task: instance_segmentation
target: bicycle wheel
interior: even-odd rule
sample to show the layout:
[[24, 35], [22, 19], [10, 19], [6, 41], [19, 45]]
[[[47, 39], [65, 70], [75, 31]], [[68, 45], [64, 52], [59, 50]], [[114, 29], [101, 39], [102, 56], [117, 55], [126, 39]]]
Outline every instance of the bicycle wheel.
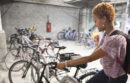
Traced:
[[[17, 82], [22, 83], [37, 83], [39, 78], [39, 73], [37, 69], [33, 64], [29, 64], [29, 62], [21, 60], [16, 62], [10, 67], [8, 75], [10, 83], [19, 83]], [[32, 80], [31, 71], [32, 67], [33, 68], [33, 72], [37, 72], [35, 74], [35, 81]]]
[[13, 49], [9, 51], [8, 51], [6, 55], [5, 56], [4, 60], [6, 68], [9, 69], [12, 64], [17, 61], [22, 59], [21, 54], [17, 52], [19, 51], [17, 49]]
[[57, 39], [61, 40], [65, 38], [64, 37], [65, 33], [63, 32], [59, 32], [57, 35]]
[[91, 49], [95, 47], [95, 45], [91, 38], [88, 38], [86, 44], [85, 42], [85, 46], [87, 49]]
[[16, 34], [12, 34], [10, 37], [10, 44], [8, 48], [11, 49], [18, 48], [19, 44], [18, 46], [19, 43], [20, 42], [17, 42], [21, 40], [17, 38], [19, 36]]
[[[58, 82], [60, 82], [64, 76], [67, 76], [68, 72], [63, 70], [57, 69], [55, 77]], [[68, 68], [68, 70], [69, 70], [69, 69]]]
[[81, 81], [81, 83], [85, 83], [94, 76], [97, 72], [98, 71], [91, 71], [93, 72], [89, 72], [79, 77], [81, 78], [79, 78]]
[[68, 76], [64, 76], [60, 83], [79, 83], [75, 78], [67, 75]]
[[12, 49], [17, 48], [17, 45], [13, 43], [12, 43], [6, 47], [8, 48], [6, 49]]
[[[67, 75], [68, 72], [63, 70], [57, 69], [56, 71], [52, 69], [48, 68], [49, 70], [49, 79], [51, 82], [49, 83], [53, 82], [51, 83], [57, 83], [53, 81], [57, 81], [60, 82], [63, 77]], [[47, 63], [52, 62], [59, 62], [59, 60], [54, 56], [50, 57], [52, 56], [46, 56]], [[48, 67], [48, 66], [47, 65], [47, 67]]]
[[[34, 63], [37, 68], [39, 72], [39, 75], [40, 73], [41, 74], [44, 67], [43, 67], [41, 63], [37, 62]], [[42, 83], [46, 83], [46, 81], [45, 76], [48, 80], [49, 76], [49, 67], [47, 65], [45, 70], [44, 77], [45, 75], [44, 79], [41, 79], [45, 81]], [[35, 79], [36, 75], [35, 77], [36, 73], [37, 72], [33, 72], [34, 70], [32, 67], [31, 74], [33, 81], [37, 80]], [[44, 56], [40, 56], [40, 61], [44, 63], [47, 63], [46, 58]], [[42, 75], [40, 75], [40, 76], [41, 76]]]

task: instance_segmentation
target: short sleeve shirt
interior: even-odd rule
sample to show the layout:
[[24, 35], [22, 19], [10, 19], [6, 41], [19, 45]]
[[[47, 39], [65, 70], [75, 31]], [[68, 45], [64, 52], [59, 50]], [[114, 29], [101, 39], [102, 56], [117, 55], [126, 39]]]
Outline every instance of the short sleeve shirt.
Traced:
[[[126, 54], [126, 43], [127, 45], [125, 37], [121, 35], [115, 35], [111, 36], [107, 35], [105, 36], [104, 36], [101, 42], [102, 42], [102, 46], [100, 48], [104, 51], [108, 53], [108, 55], [107, 55], [102, 58], [101, 59], [100, 61], [102, 66], [103, 66], [104, 71], [107, 76], [114, 78], [116, 78], [120, 76], [125, 74], [125, 72], [119, 63], [116, 58], [118, 57], [122, 62], [124, 61]], [[111, 32], [110, 32], [111, 34], [114, 30]]]

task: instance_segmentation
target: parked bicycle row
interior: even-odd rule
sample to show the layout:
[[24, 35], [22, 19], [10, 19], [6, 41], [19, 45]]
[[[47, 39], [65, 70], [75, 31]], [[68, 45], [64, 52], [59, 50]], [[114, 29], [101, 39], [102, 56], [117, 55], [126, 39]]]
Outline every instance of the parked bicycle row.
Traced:
[[76, 36], [75, 43], [77, 45], [82, 45], [86, 48], [91, 49], [89, 48], [94, 48], [98, 45], [100, 40], [99, 41], [100, 37], [100, 33], [99, 32], [97, 33], [93, 33], [89, 32], [89, 33], [80, 32], [78, 36], [77, 38]]
[[71, 29], [71, 27], [69, 27], [69, 28], [61, 30], [62, 31], [58, 32], [57, 37], [57, 39], [62, 40], [73, 40], [73, 42], [76, 38], [78, 34], [78, 33], [75, 29]]
[[74, 41], [76, 45], [82, 45], [86, 47], [87, 48], [93, 48], [97, 46], [99, 43], [100, 35], [99, 31], [98, 33], [94, 33], [90, 32], [89, 33], [81, 32], [78, 33], [75, 29], [71, 29], [70, 26], [68, 29], [64, 29], [57, 34], [57, 39], [62, 40], [73, 40]]
[[[5, 62], [6, 66], [9, 71], [8, 75], [10, 83], [18, 83], [14, 80], [17, 79], [23, 82], [24, 83], [51, 83], [52, 78], [55, 77], [57, 81], [58, 81], [61, 83], [67, 83], [68, 81], [71, 83], [86, 83], [84, 82], [88, 80], [87, 78], [89, 78], [99, 71], [96, 69], [90, 69], [93, 71], [89, 71], [85, 73], [79, 72], [79, 70], [87, 67], [87, 65], [79, 65], [75, 67], [76, 69], [75, 73], [73, 77], [68, 76], [67, 73], [70, 72], [71, 68], [67, 67], [62, 70], [56, 68], [56, 64], [60, 62], [62, 62], [73, 59], [76, 57], [80, 57], [80, 55], [78, 54], [68, 52], [66, 53], [61, 53], [59, 52], [67, 47], [63, 46], [59, 46], [59, 43], [49, 38], [44, 38], [36, 34], [34, 34], [33, 29], [34, 31], [34, 27], [29, 28], [31, 29], [21, 29], [15, 28], [17, 32], [17, 33], [11, 35], [10, 38], [10, 42], [8, 52], [5, 57]], [[79, 76], [78, 72], [82, 74]], [[67, 79], [69, 80], [66, 80]]]

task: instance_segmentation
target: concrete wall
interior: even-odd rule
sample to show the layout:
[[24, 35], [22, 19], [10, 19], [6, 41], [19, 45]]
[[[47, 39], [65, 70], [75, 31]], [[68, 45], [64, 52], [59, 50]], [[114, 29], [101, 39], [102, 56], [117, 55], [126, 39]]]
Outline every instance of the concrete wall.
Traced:
[[[3, 28], [5, 31], [7, 37], [5, 38], [8, 38], [10, 34], [14, 33], [15, 31], [14, 27], [23, 28], [28, 28], [32, 26], [33, 24], [36, 29], [37, 29], [36, 33], [40, 35], [42, 35], [46, 37], [51, 37], [55, 39], [58, 32], [65, 28], [71, 27], [76, 29], [78, 28], [79, 10], [80, 9], [68, 7], [55, 6], [39, 4], [30, 3], [16, 2], [12, 2], [14, 3], [9, 3], [2, 6], [2, 20]], [[49, 19], [52, 24], [52, 31], [49, 33], [46, 32], [46, 28], [47, 16], [48, 14], [50, 17]]]

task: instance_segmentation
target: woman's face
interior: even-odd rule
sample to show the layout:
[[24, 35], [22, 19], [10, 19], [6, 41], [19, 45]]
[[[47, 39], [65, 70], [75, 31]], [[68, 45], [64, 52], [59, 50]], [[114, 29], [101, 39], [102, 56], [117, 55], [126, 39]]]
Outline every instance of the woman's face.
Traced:
[[97, 16], [93, 14], [93, 19], [95, 23], [95, 26], [98, 28], [99, 32], [102, 31], [106, 30], [105, 29], [104, 24], [105, 26], [105, 23], [104, 18], [101, 19], [97, 17]]

